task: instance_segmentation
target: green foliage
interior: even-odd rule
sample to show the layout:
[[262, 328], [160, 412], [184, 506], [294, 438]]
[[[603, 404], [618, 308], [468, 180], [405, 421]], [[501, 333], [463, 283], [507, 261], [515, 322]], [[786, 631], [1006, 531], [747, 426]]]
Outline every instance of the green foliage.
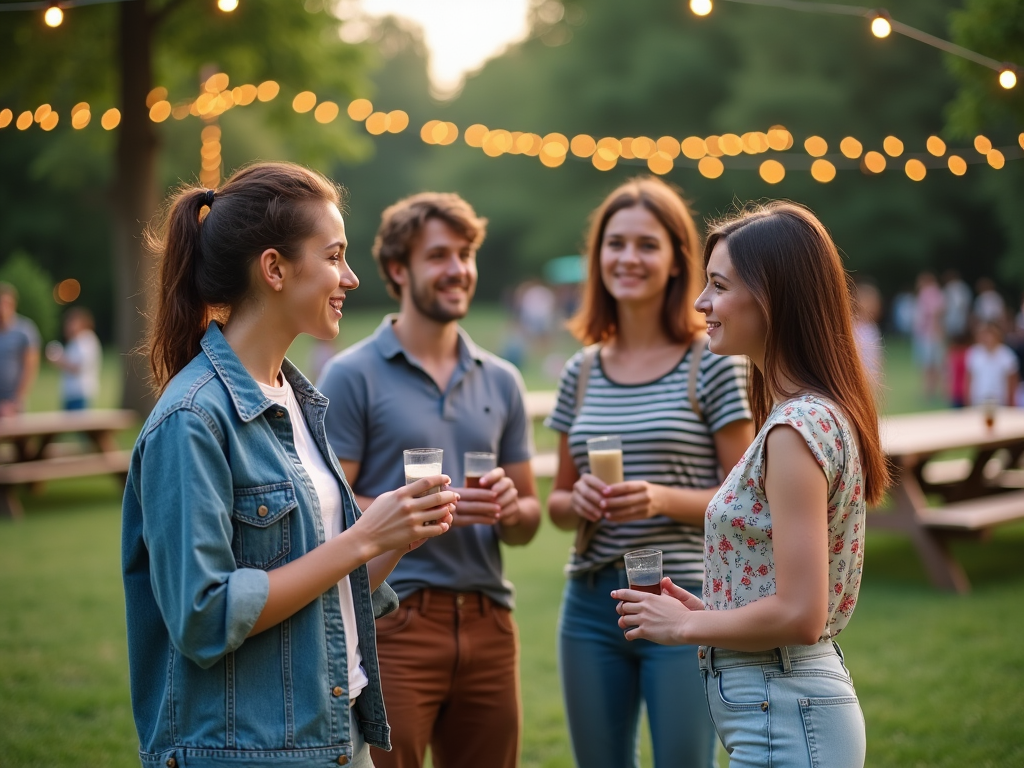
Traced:
[[0, 268], [0, 281], [11, 283], [19, 292], [18, 313], [32, 320], [38, 328], [43, 340], [53, 339], [58, 332], [59, 312], [53, 297], [54, 284], [49, 274], [36, 263], [28, 253], [19, 250], [14, 252]]
[[[995, 126], [1012, 134], [1024, 127], [1024, 70], [1018, 71], [1018, 86], [1008, 90], [1000, 87], [995, 71], [959, 58], [949, 58], [949, 65], [960, 84], [956, 96], [949, 106], [949, 119], [951, 130], [965, 139]], [[955, 43], [1001, 62], [1012, 62], [1024, 68], [1024, 4], [1017, 0], [966, 0], [963, 9], [952, 12], [950, 25]]]

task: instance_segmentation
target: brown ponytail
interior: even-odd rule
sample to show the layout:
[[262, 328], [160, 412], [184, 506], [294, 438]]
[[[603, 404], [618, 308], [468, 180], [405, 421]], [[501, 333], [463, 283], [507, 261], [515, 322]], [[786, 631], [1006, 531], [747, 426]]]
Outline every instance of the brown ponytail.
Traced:
[[182, 187], [171, 199], [159, 226], [146, 231], [147, 244], [159, 259], [156, 290], [157, 309], [149, 330], [148, 346], [154, 386], [158, 392], [200, 352], [200, 343], [212, 317], [225, 318], [250, 292], [250, 264], [265, 250], [274, 248], [289, 260], [298, 257], [302, 242], [313, 234], [319, 213], [314, 203], [323, 202], [341, 206], [343, 191], [320, 173], [289, 163], [259, 163], [236, 172], [215, 194], [196, 186]]

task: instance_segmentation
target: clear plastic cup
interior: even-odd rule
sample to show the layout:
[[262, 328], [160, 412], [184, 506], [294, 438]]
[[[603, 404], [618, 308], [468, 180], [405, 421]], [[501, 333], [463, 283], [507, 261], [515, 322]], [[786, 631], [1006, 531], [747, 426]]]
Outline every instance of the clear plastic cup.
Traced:
[[656, 594], [661, 594], [661, 581], [663, 573], [663, 554], [661, 550], [651, 549], [642, 549], [629, 552], [624, 555], [624, 562], [630, 589]]
[[464, 487], [469, 488], [480, 488], [480, 478], [497, 467], [497, 457], [495, 453], [481, 452], [465, 452], [464, 457]]
[[613, 485], [624, 481], [622, 442], [620, 436], [602, 436], [593, 438], [587, 440], [588, 459], [591, 473], [607, 485]]

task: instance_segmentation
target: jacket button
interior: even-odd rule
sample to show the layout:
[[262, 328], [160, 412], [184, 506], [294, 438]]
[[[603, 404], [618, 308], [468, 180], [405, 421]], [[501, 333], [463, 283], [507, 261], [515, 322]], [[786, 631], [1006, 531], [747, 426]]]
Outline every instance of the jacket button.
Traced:
[[769, 708], [769, 702], [766, 701], [761, 703], [761, 710], [765, 712], [767, 712]]
[[174, 757], [171, 757], [166, 760], [166, 764], [167, 768], [176, 768], [177, 762]]
[[260, 505], [257, 510], [258, 517], [266, 517], [269, 511], [267, 505]]
[[338, 756], [337, 763], [343, 766], [349, 762], [349, 758], [345, 754]]
[[335, 697], [339, 697], [344, 693], [343, 689], [339, 686], [335, 686], [332, 690], [332, 695]]
[[274, 413], [275, 418], [283, 418], [285, 414], [284, 413], [283, 411], [279, 410]]

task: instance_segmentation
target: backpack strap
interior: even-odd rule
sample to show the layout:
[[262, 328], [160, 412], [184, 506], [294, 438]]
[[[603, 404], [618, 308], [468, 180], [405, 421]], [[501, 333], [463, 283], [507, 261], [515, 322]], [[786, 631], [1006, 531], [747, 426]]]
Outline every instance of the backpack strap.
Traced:
[[697, 383], [699, 371], [704, 352], [707, 347], [708, 338], [704, 333], [695, 334], [691, 346], [691, 358], [689, 370], [687, 392], [691, 409], [703, 422], [703, 411], [697, 396]]

